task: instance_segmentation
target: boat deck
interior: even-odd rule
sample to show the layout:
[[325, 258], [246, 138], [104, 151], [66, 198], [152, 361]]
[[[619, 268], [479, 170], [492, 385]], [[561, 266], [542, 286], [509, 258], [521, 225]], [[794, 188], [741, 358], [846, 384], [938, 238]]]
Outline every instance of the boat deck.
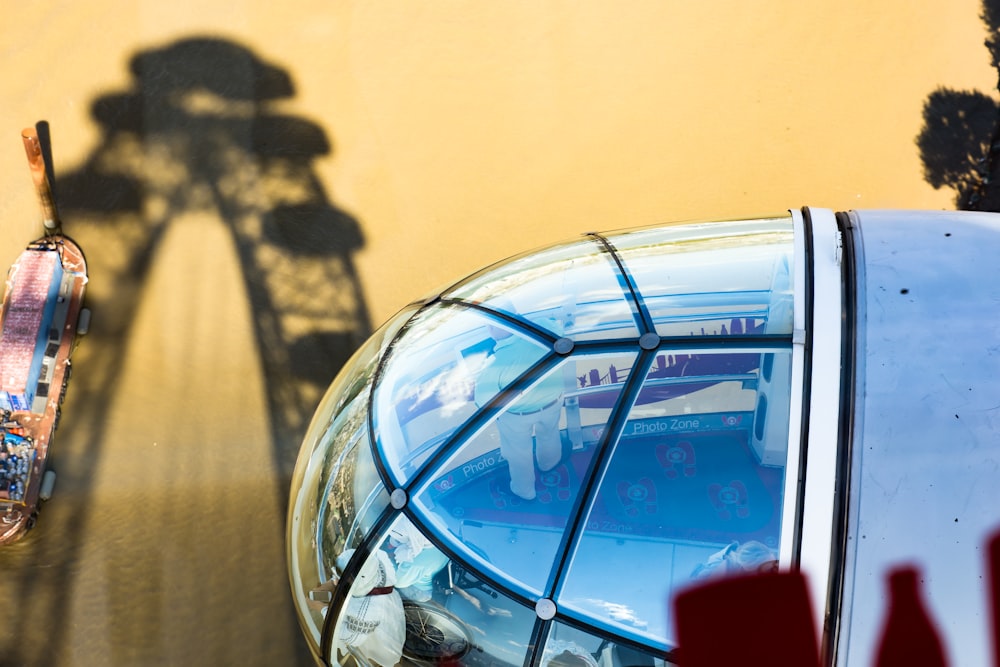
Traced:
[[[60, 417], [60, 407], [71, 372], [70, 359], [75, 342], [87, 279], [86, 263], [80, 248], [66, 237], [54, 236], [41, 239], [29, 245], [25, 252], [58, 252], [63, 270], [50, 325], [36, 345], [43, 346], [42, 364], [30, 409], [9, 411], [0, 425], [0, 434], [4, 435], [4, 443], [0, 447], [0, 544], [6, 544], [19, 538], [33, 524], [39, 501], [49, 447]], [[4, 300], [4, 309], [8, 307], [9, 288]], [[0, 337], [0, 352], [4, 343]]]

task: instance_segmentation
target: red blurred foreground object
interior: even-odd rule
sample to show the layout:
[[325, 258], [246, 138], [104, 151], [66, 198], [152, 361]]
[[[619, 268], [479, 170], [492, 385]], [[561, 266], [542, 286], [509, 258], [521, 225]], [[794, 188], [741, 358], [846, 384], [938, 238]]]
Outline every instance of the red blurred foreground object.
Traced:
[[714, 580], [681, 593], [674, 598], [674, 612], [678, 643], [677, 660], [685, 667], [718, 667], [722, 665], [768, 665], [774, 667], [818, 667], [819, 655], [815, 629], [805, 577], [800, 572], [782, 572]]
[[939, 634], [923, 602], [918, 571], [912, 567], [902, 567], [891, 571], [887, 577], [889, 598], [888, 607], [877, 654], [876, 667], [906, 667], [917, 665], [924, 667], [943, 667], [947, 664]]
[[[685, 667], [714, 667], [731, 664], [806, 667], [819, 666], [819, 652], [805, 576], [798, 572], [780, 572], [713, 580], [686, 590], [674, 598], [673, 608], [678, 646], [674, 659]], [[874, 667], [944, 667], [947, 663], [941, 637], [922, 598], [920, 572], [910, 565], [890, 570], [887, 576], [888, 602]], [[992, 636], [993, 667], [1000, 667], [1000, 532], [995, 532], [987, 542], [988, 611]]]

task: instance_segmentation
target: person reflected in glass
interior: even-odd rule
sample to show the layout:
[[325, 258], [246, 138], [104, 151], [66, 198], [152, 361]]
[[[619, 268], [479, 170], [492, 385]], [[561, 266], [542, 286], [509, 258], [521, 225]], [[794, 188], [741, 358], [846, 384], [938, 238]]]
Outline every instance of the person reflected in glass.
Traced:
[[396, 564], [396, 587], [403, 598], [419, 602], [429, 601], [433, 595], [433, 578], [447, 564], [448, 558], [439, 550], [404, 516], [390, 530], [389, 546]]
[[546, 646], [541, 663], [542, 667], [604, 667], [605, 663], [603, 659], [599, 661], [590, 653], [574, 642], [553, 640]]
[[698, 565], [692, 574], [692, 579], [705, 579], [737, 574], [758, 573], [772, 573], [778, 570], [778, 561], [774, 551], [761, 542], [752, 540], [741, 544], [735, 541], [713, 554], [703, 563]]
[[[557, 370], [547, 375], [510, 403], [498, 417], [496, 422], [500, 437], [500, 451], [509, 468], [511, 493], [525, 500], [533, 500], [536, 496], [536, 465], [543, 472], [551, 470], [559, 464], [563, 454], [560, 421], [564, 401], [565, 375]], [[478, 406], [485, 405], [529, 368], [539, 357], [538, 347], [528, 340], [501, 327], [488, 325], [489, 332], [495, 343], [493, 350], [476, 378], [475, 401]]]

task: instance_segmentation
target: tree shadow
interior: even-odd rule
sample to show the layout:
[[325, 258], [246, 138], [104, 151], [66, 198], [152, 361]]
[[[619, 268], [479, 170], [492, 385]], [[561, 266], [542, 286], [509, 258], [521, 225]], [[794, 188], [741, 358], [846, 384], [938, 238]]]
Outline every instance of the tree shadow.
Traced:
[[991, 97], [977, 91], [963, 91], [941, 88], [931, 94], [926, 101], [923, 109], [924, 127], [917, 140], [924, 169], [924, 179], [937, 190], [945, 186], [955, 191], [955, 206], [960, 209], [974, 209], [981, 204], [984, 180], [988, 173], [989, 146], [997, 120], [998, 106]]
[[[955, 191], [955, 204], [957, 208], [967, 210], [1000, 211], [1000, 104], [991, 96], [978, 91], [966, 91], [940, 87], [928, 96], [923, 109], [924, 126], [916, 141], [923, 165], [925, 180], [936, 189], [946, 187]], [[1000, 73], [1000, 0], [983, 0], [981, 17], [989, 30], [985, 44], [990, 54], [992, 66]]]
[[[70, 590], [88, 537], [89, 502], [105, 439], [111, 434], [111, 402], [123, 378], [125, 354], [157, 254], [169, 230], [181, 220], [206, 215], [221, 222], [233, 243], [250, 309], [264, 389], [276, 491], [281, 509], [287, 505], [290, 477], [309, 421], [328, 384], [349, 356], [370, 334], [369, 317], [352, 257], [365, 243], [358, 220], [332, 203], [314, 168], [316, 159], [333, 151], [329, 137], [318, 124], [283, 111], [296, 92], [290, 74], [234, 41], [209, 36], [188, 38], [137, 53], [129, 60], [129, 86], [97, 97], [90, 111], [100, 131], [99, 143], [79, 167], [56, 177], [53, 190], [68, 232], [87, 253], [91, 279], [87, 300], [95, 315], [87, 338], [78, 352], [67, 412], [56, 453], [76, 497], [58, 524], [58, 536], [27, 536], [58, 545], [4, 555], [9, 564], [53, 551], [60, 567], [41, 573], [25, 561], [17, 605], [34, 612], [20, 615], [22, 628], [8, 625], [13, 651], [0, 659], [35, 661], [54, 665], [67, 656]], [[130, 649], [112, 649], [111, 664], [128, 664], [184, 654], [163, 654], [166, 631], [159, 631], [162, 587], [172, 585], [159, 570], [164, 559], [156, 544], [171, 537], [150, 532], [130, 547], [110, 547], [109, 568], [133, 568], [148, 555], [150, 571], [141, 575], [108, 574], [108, 595], [121, 628], [112, 630], [111, 643], [133, 644]], [[138, 603], [146, 611], [129, 620], [127, 609], [135, 608], [134, 591], [123, 581], [149, 581], [150, 598]], [[30, 635], [34, 616], [45, 630], [46, 646], [24, 647], [20, 637]], [[151, 524], [156, 510], [176, 512], [177, 504], [149, 489]], [[200, 577], [225, 576], [222, 566], [242, 544], [216, 545], [221, 571]], [[279, 600], [285, 618], [273, 618], [273, 625], [295, 624], [290, 598]], [[226, 580], [217, 595], [239, 594], [242, 588]], [[208, 513], [217, 525], [233, 518], [218, 508]], [[284, 578], [284, 562], [259, 565]], [[253, 658], [272, 665], [275, 657], [264, 650]], [[309, 657], [296, 627], [300, 660]], [[232, 531], [239, 531], [247, 520], [237, 515]], [[284, 537], [284, 525], [275, 525], [275, 538]], [[246, 629], [234, 626], [219, 632], [244, 633]]]

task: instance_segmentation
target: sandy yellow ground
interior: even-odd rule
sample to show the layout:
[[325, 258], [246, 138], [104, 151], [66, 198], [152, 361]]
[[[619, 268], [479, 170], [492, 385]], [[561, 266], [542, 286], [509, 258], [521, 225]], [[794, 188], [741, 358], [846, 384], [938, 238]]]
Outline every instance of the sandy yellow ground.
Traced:
[[90, 260], [93, 331], [80, 348], [62, 425], [52, 451], [60, 480], [35, 532], [0, 555], [0, 631], [0, 665], [292, 664], [305, 658], [285, 583], [283, 532], [286, 478], [301, 432], [321, 389], [359, 338], [410, 300], [494, 260], [583, 232], [683, 219], [751, 215], [800, 206], [950, 208], [953, 194], [926, 185], [916, 145], [926, 96], [940, 86], [989, 92], [993, 83], [977, 1], [684, 2], [679, 0], [627, 2], [331, 2], [55, 0], [6, 6], [0, 35], [0, 265], [6, 266], [40, 228], [18, 132], [39, 118], [50, 122], [66, 230], [80, 241]]

